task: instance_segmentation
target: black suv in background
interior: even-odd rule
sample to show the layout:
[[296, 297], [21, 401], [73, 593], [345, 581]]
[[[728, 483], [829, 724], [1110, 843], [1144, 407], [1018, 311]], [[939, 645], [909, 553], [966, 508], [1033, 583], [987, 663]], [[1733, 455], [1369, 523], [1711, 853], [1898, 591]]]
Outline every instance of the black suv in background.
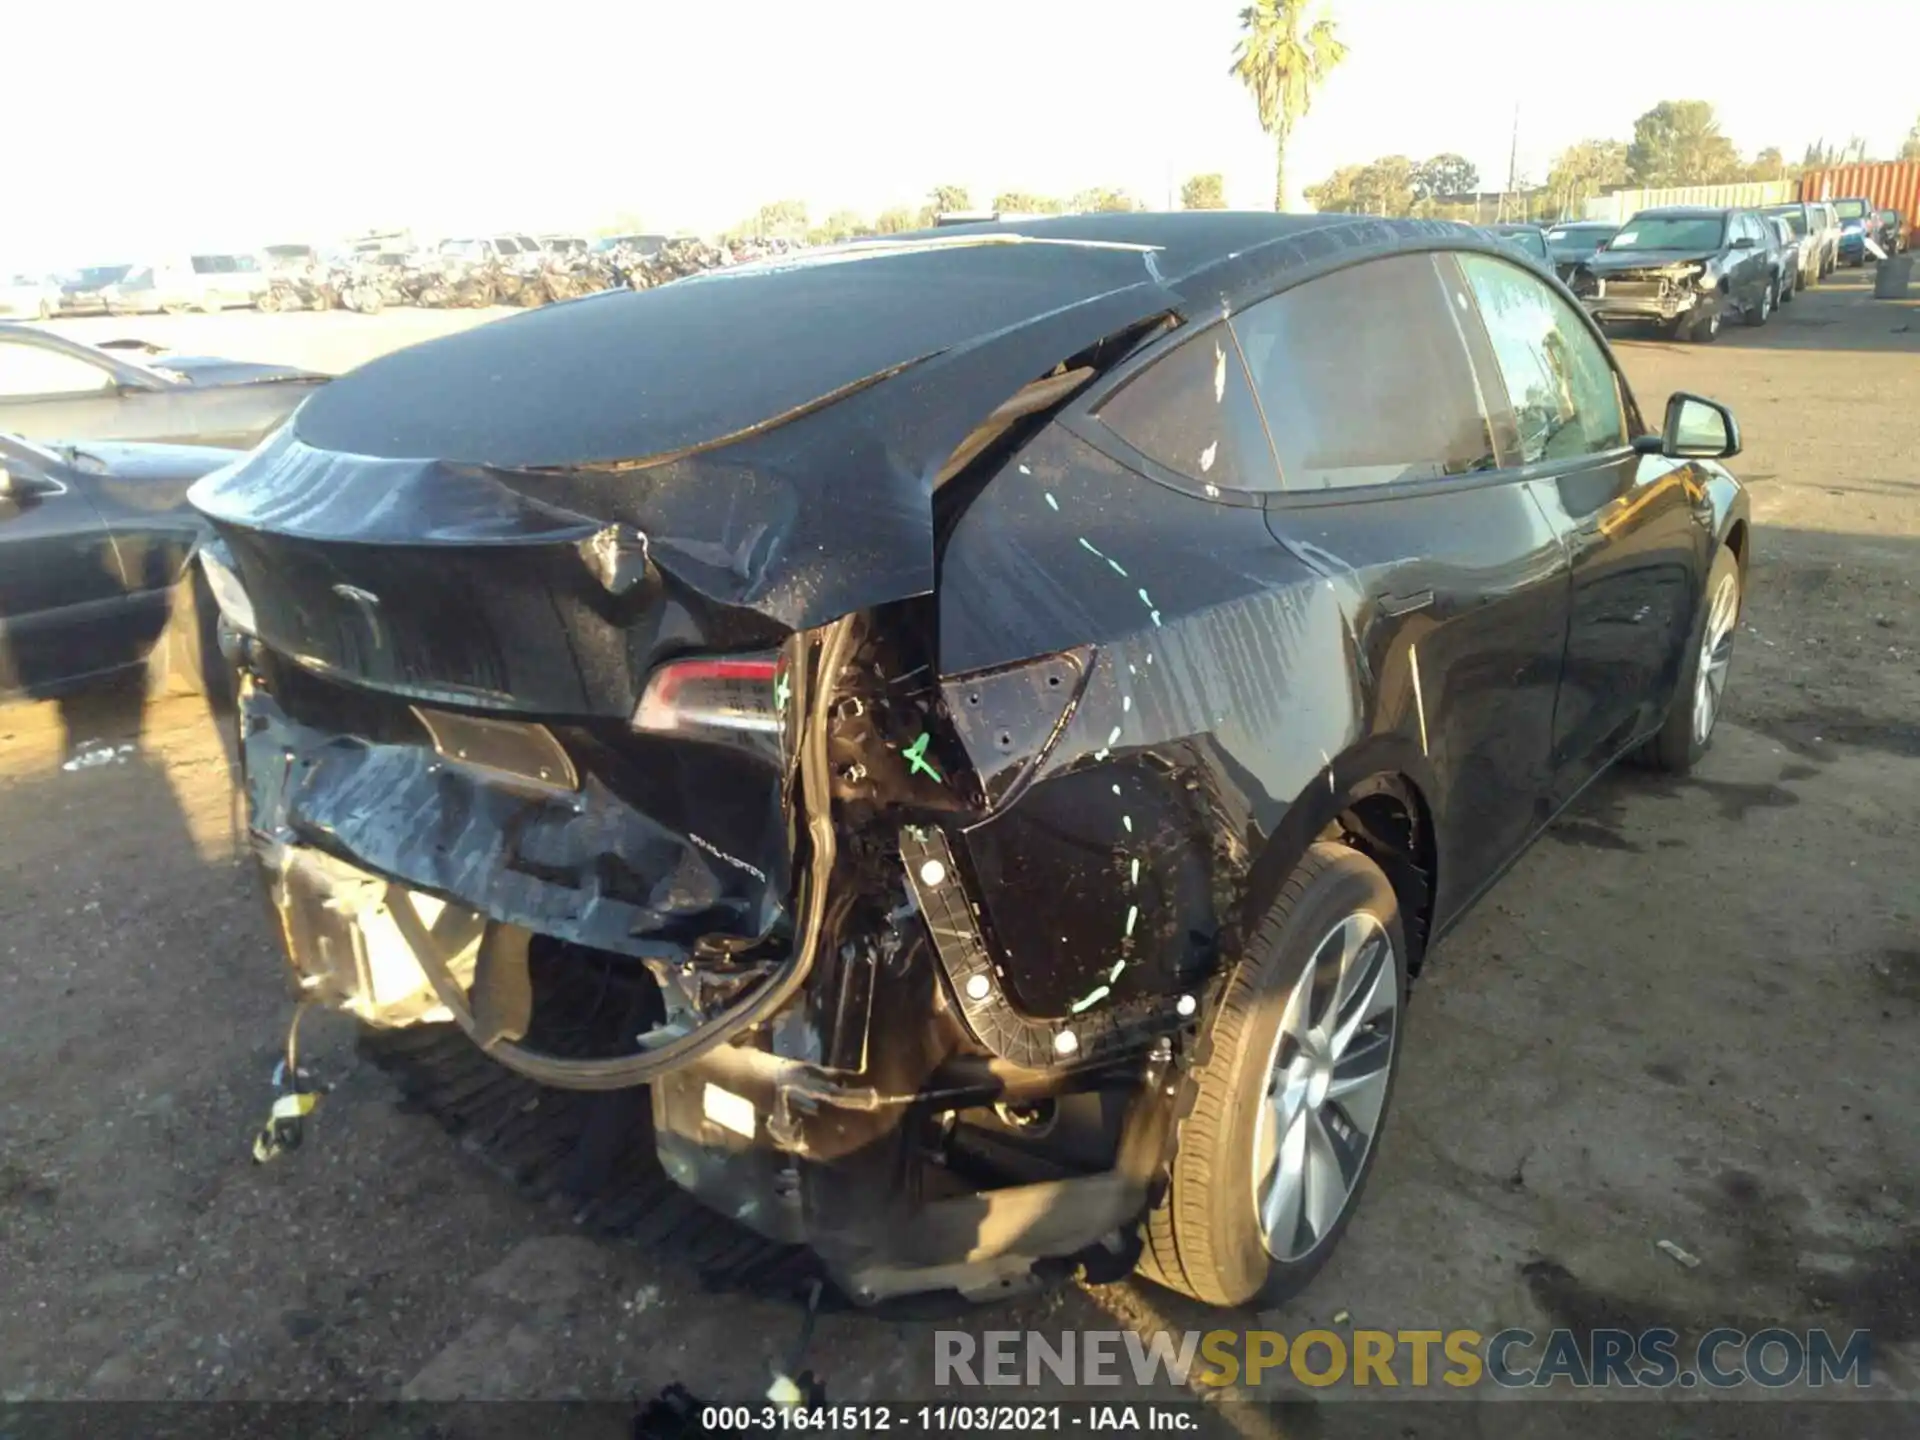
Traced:
[[1778, 302], [1781, 284], [1779, 247], [1753, 210], [1694, 207], [1662, 207], [1637, 212], [1606, 244], [1575, 268], [1570, 285], [1596, 320], [1654, 322], [1675, 337], [1703, 343], [1716, 339], [1727, 314], [1738, 313], [1751, 325], [1764, 324]]

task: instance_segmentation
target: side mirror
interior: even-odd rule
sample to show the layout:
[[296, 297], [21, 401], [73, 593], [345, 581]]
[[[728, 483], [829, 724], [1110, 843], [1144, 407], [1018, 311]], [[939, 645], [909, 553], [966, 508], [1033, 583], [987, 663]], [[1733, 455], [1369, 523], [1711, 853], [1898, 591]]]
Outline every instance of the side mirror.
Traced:
[[56, 482], [39, 476], [19, 474], [0, 465], [0, 500], [19, 501], [35, 496], [56, 492], [60, 489]]
[[1658, 453], [1670, 459], [1731, 458], [1741, 452], [1741, 440], [1738, 425], [1731, 411], [1717, 402], [1685, 392], [1677, 392], [1668, 400], [1662, 436], [1645, 437], [1635, 442], [1635, 448], [1644, 453]]
[[1735, 239], [1732, 243], [1732, 248], [1737, 249], [1750, 249], [1754, 247], [1754, 240], [1749, 236], [1743, 236]]

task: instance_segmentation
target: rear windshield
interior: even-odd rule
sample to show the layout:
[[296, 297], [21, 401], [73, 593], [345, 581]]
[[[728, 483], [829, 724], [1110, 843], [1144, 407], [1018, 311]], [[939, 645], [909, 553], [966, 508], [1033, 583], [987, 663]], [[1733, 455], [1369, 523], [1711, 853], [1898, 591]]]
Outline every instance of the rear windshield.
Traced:
[[1706, 249], [1717, 248], [1722, 242], [1726, 223], [1721, 217], [1636, 217], [1608, 242], [1605, 248], [1611, 251]]
[[1842, 200], [1834, 202], [1834, 208], [1838, 216], [1843, 220], [1864, 218], [1868, 214], [1869, 208], [1865, 200]]

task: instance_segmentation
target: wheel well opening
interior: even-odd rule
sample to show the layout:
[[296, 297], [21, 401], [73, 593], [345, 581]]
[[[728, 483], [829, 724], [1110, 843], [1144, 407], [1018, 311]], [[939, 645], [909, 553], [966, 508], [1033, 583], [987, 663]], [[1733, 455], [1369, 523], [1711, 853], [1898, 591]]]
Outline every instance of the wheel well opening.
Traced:
[[1725, 543], [1739, 565], [1744, 576], [1747, 564], [1747, 524], [1743, 521], [1736, 521], [1729, 531]]
[[1738, 572], [1738, 593], [1744, 610], [1744, 599], [1747, 591], [1748, 569], [1748, 527], [1746, 521], [1736, 521], [1728, 532], [1725, 542], [1727, 549], [1734, 557]]
[[1408, 947], [1408, 974], [1417, 974], [1423, 962], [1431, 926], [1434, 892], [1434, 849], [1429, 817], [1418, 795], [1409, 788], [1389, 782], [1353, 800], [1334, 822], [1340, 840], [1361, 852], [1380, 867], [1392, 885], [1400, 906]]

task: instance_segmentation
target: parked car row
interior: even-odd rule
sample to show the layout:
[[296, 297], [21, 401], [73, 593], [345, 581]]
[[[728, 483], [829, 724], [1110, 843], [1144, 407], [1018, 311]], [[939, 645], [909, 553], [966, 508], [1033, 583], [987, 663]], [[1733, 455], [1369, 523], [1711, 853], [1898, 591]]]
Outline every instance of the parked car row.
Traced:
[[1759, 326], [1800, 291], [1815, 285], [1839, 268], [1899, 253], [1908, 244], [1903, 216], [1896, 210], [1876, 210], [1867, 200], [1797, 201], [1752, 209], [1668, 206], [1642, 210], [1619, 227], [1608, 221], [1563, 222], [1549, 227], [1509, 224], [1487, 228], [1556, 272], [1602, 321], [1652, 321], [1679, 338], [1710, 342], [1730, 317]]

